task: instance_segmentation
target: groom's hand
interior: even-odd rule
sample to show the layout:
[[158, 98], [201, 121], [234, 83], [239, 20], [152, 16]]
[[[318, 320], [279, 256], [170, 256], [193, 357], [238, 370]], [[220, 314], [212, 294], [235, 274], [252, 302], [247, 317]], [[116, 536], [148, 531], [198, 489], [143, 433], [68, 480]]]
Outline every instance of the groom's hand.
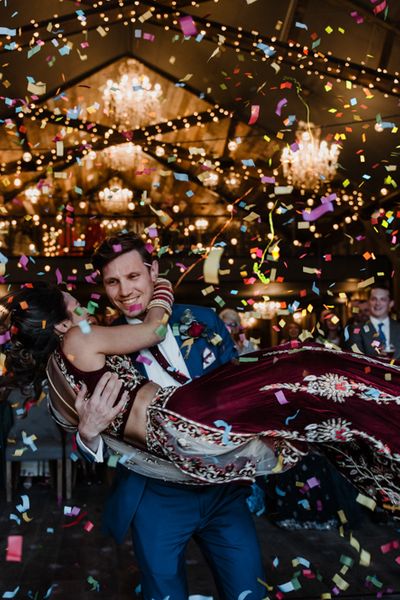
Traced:
[[78, 430], [83, 443], [92, 450], [96, 451], [99, 444], [100, 435], [116, 417], [122, 409], [127, 399], [127, 392], [125, 392], [117, 404], [115, 403], [122, 386], [122, 382], [118, 378], [116, 374], [107, 372], [100, 378], [92, 395], [88, 396], [86, 386], [83, 384], [76, 398], [75, 407], [78, 413], [79, 419], [79, 423]]

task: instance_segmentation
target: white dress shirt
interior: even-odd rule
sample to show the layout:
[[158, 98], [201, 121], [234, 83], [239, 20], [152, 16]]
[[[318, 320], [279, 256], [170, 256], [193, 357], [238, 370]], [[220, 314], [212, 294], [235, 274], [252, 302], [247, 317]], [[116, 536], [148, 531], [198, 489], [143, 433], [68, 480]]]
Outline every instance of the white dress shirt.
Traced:
[[[169, 364], [185, 375], [190, 379], [190, 375], [175, 337], [170, 326], [168, 325], [165, 339], [157, 345], [158, 347], [167, 360]], [[147, 377], [152, 381], [163, 387], [170, 386], [180, 386], [180, 384], [159, 364], [148, 350], [141, 350], [139, 354], [144, 358], [142, 363], [145, 369]], [[104, 462], [104, 442], [101, 437], [99, 446], [96, 452], [87, 447], [82, 441], [77, 431], [76, 439], [78, 444], [84, 452], [88, 454], [93, 458], [95, 462]], [[128, 324], [138, 324], [142, 321], [136, 319], [127, 319]]]

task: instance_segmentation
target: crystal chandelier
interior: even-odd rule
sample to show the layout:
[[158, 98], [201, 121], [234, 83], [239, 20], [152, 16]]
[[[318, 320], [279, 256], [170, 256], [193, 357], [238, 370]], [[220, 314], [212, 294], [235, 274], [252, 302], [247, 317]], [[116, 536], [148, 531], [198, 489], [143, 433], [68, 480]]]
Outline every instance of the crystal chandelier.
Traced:
[[227, 178], [224, 181], [225, 186], [227, 187], [229, 191], [233, 192], [239, 188], [241, 183], [240, 176], [233, 172], [234, 173], [229, 173]]
[[204, 186], [209, 188], [213, 188], [217, 186], [219, 182], [219, 176], [217, 172], [213, 171], [207, 171], [198, 175], [198, 179], [201, 181]]
[[127, 188], [123, 187], [123, 183], [119, 178], [115, 177], [109, 181], [109, 185], [99, 192], [99, 198], [102, 208], [109, 213], [125, 213], [133, 206], [130, 206], [133, 196], [133, 192]]
[[26, 199], [30, 201], [33, 204], [37, 204], [41, 194], [40, 190], [36, 187], [32, 186], [25, 189], [24, 192]]
[[108, 80], [103, 92], [103, 97], [105, 113], [120, 125], [135, 128], [160, 121], [160, 104], [162, 93], [161, 85], [157, 83], [153, 86], [148, 76], [139, 72], [140, 66], [133, 61], [129, 61], [128, 65], [118, 81]]
[[325, 141], [320, 141], [320, 136], [321, 130], [317, 128], [311, 123], [307, 123], [300, 121], [298, 129], [296, 133], [296, 143], [289, 147], [283, 149], [281, 157], [281, 162], [284, 175], [290, 185], [308, 190], [313, 189], [318, 189], [323, 183], [327, 183], [333, 179], [336, 173], [340, 147], [334, 143], [330, 145]]
[[105, 165], [112, 169], [120, 171], [127, 171], [135, 167], [139, 161], [143, 158], [143, 154], [141, 146], [133, 144], [132, 142], [125, 143], [109, 147], [105, 149], [101, 152], [101, 158]]

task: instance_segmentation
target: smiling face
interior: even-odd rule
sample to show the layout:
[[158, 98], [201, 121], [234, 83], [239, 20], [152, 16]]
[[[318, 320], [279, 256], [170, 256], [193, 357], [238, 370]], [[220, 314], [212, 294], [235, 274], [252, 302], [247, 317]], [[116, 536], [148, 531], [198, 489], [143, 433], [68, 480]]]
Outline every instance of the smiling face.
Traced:
[[158, 275], [158, 263], [154, 260], [150, 267], [146, 265], [138, 251], [133, 250], [119, 256], [107, 264], [103, 269], [103, 284], [108, 297], [115, 307], [119, 309], [126, 317], [131, 318], [138, 316], [146, 309], [153, 295], [154, 285]]
[[393, 304], [388, 290], [383, 288], [375, 288], [371, 290], [371, 291], [368, 303], [370, 315], [378, 319], [384, 319], [388, 316]]

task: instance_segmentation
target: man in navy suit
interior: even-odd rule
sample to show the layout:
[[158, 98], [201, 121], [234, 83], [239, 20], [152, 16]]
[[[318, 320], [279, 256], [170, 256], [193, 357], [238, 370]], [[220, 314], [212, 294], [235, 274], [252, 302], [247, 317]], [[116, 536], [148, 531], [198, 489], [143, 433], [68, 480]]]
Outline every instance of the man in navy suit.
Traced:
[[[154, 465], [154, 475], [148, 476], [146, 469], [148, 464], [153, 466], [152, 457], [138, 448], [137, 455], [130, 453], [129, 468], [119, 466], [115, 483], [106, 507], [104, 518], [105, 527], [120, 542], [131, 526], [135, 554], [142, 576], [142, 591], [144, 600], [187, 600], [188, 592], [184, 564], [185, 548], [192, 537], [198, 542], [213, 572], [220, 595], [225, 600], [237, 600], [243, 592], [251, 592], [251, 600], [262, 600], [265, 589], [258, 580], [264, 580], [261, 556], [253, 522], [245, 500], [250, 491], [247, 486], [237, 484], [189, 485], [169, 477], [161, 465]], [[236, 354], [228, 330], [212, 309], [191, 305], [174, 305], [165, 340], [157, 346], [134, 355], [135, 366], [146, 374], [148, 378], [163, 386], [178, 385], [207, 373], [234, 358]], [[93, 266], [100, 271], [107, 296], [122, 315], [117, 323], [134, 323], [145, 310], [152, 297], [154, 284], [158, 275], [158, 264], [147, 251], [142, 238], [132, 233], [126, 233], [104, 240], [93, 257]], [[96, 402], [96, 393], [83, 404], [77, 440], [82, 450], [96, 461], [103, 461], [103, 442], [99, 434], [111, 421], [104, 403]]]
[[368, 302], [369, 310], [369, 319], [365, 323], [354, 326], [350, 332], [346, 345], [349, 350], [359, 352], [374, 357], [378, 356], [400, 358], [400, 324], [389, 316], [394, 304], [388, 287], [383, 283], [378, 283], [370, 289]]

